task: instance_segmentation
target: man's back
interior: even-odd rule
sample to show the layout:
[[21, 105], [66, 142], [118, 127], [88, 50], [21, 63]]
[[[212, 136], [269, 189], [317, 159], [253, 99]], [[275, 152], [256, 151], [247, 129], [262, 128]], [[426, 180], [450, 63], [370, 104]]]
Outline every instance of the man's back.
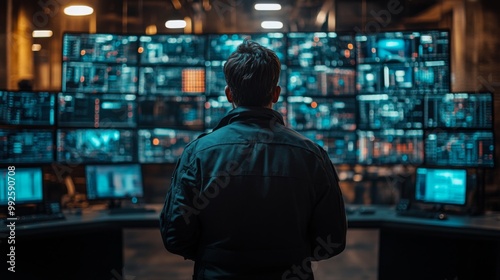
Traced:
[[[190, 223], [197, 224], [201, 230], [197, 247], [192, 253], [196, 262], [195, 275], [203, 279], [233, 279], [248, 276], [252, 279], [277, 278], [288, 271], [292, 275], [294, 266], [304, 267], [301, 272], [310, 279], [309, 260], [321, 259], [343, 248], [341, 231], [336, 242], [334, 237], [322, 234], [323, 244], [338, 244], [338, 248], [321, 248], [324, 252], [317, 256], [313, 255], [316, 234], [322, 232], [313, 224], [314, 216], [324, 224], [318, 226], [331, 233], [335, 224], [345, 218], [341, 194], [331, 187], [331, 180], [337, 180], [336, 175], [324, 151], [312, 142], [294, 131], [284, 127], [281, 116], [270, 108], [240, 107], [231, 112], [214, 131], [198, 139], [186, 147], [186, 160], [179, 163], [178, 168], [184, 169], [186, 174], [197, 174], [189, 179], [178, 184], [185, 186], [177, 194], [185, 198], [189, 207], [177, 213]], [[339, 203], [322, 205], [321, 199], [333, 197]], [[169, 249], [180, 254], [187, 252], [176, 251], [175, 240]]]

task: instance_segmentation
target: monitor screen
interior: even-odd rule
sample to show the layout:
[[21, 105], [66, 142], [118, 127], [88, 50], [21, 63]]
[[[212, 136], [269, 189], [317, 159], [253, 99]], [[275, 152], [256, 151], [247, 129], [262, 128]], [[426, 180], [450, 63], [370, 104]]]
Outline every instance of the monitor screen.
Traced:
[[200, 132], [175, 130], [171, 129], [163, 129], [158, 128], [154, 129], [142, 129], [138, 130], [138, 155], [140, 163], [175, 163], [182, 153], [185, 146], [198, 137], [202, 133]]
[[134, 66], [130, 66], [126, 64], [110, 64], [87, 62], [63, 62], [62, 83], [62, 88], [64, 92], [102, 93], [134, 93], [137, 91], [138, 76], [138, 68]]
[[[6, 168], [0, 171], [0, 205], [8, 205], [9, 200], [15, 202], [15, 206], [32, 203], [39, 203], [43, 201], [43, 183], [42, 168], [37, 167], [35, 168], [21, 168], [17, 167], [12, 173]], [[13, 186], [8, 182], [16, 182], [15, 187], [15, 195], [10, 194], [9, 186]]]
[[47, 92], [24, 92], [0, 91], [0, 124], [15, 125], [45, 125], [47, 126], [54, 125], [55, 105], [55, 97], [53, 93]]
[[288, 40], [287, 50], [288, 82], [288, 90], [290, 95], [301, 96], [323, 96], [354, 95], [356, 92], [356, 78], [355, 71], [356, 53], [354, 50], [354, 37], [350, 35], [343, 35], [332, 32], [293, 32], [287, 34]]
[[379, 32], [371, 34], [357, 34], [356, 39], [357, 46], [359, 51], [358, 58], [358, 63], [374, 63], [395, 62], [430, 61], [449, 60], [449, 32], [445, 30], [430, 30], [421, 32], [409, 31]]
[[58, 97], [59, 106], [58, 107], [58, 125], [62, 127], [101, 127], [105, 128], [114, 127], [136, 127], [136, 94], [92, 94], [76, 93], [72, 94], [60, 93]]
[[299, 130], [332, 130], [336, 129], [352, 131], [356, 129], [356, 102], [355, 98], [336, 98], [333, 100], [322, 98], [317, 98], [293, 96], [288, 98], [289, 109], [288, 114], [288, 121], [291, 128]]
[[92, 129], [60, 129], [57, 133], [57, 160], [60, 162], [81, 163], [104, 162], [125, 162], [134, 161], [136, 158], [135, 132], [133, 130], [119, 129]]
[[423, 130], [414, 130], [386, 129], [388, 130], [362, 131], [358, 131], [359, 163], [362, 164], [406, 164], [417, 165], [423, 163], [424, 156], [423, 141]]
[[299, 96], [331, 96], [354, 95], [356, 92], [356, 80], [355, 69], [350, 69], [332, 68], [324, 66], [316, 66], [309, 68], [288, 68], [288, 79], [287, 88], [290, 95]]
[[205, 68], [189, 67], [171, 67], [157, 66], [155, 67], [142, 67], [140, 73], [139, 94], [143, 95], [150, 94], [172, 95], [193, 94], [200, 94], [205, 92]]
[[139, 114], [138, 125], [144, 127], [149, 127], [154, 128], [158, 127], [183, 129], [192, 130], [203, 130], [204, 96], [177, 96], [173, 97], [159, 96], [149, 96], [147, 97], [139, 97]]
[[138, 36], [128, 35], [104, 34], [72, 34], [68, 33], [63, 35], [63, 61], [101, 62], [118, 63], [137, 63], [138, 51]]
[[40, 130], [38, 129], [34, 130], [6, 129], [0, 129], [0, 163], [12, 164], [15, 163], [23, 164], [30, 163], [53, 163], [53, 158], [54, 144], [53, 133], [51, 130]]
[[89, 200], [108, 199], [123, 199], [143, 196], [143, 187], [141, 166], [138, 164], [124, 164], [122, 165], [88, 165], [85, 167], [86, 175], [86, 183], [87, 197]]
[[368, 35], [360, 34], [356, 35], [356, 42], [359, 52], [358, 61], [357, 90], [362, 93], [393, 93], [404, 94], [446, 93], [450, 91], [450, 73], [449, 32], [441, 30], [431, 30], [429, 31], [416, 32], [408, 31], [384, 32]]
[[420, 167], [416, 169], [415, 194], [415, 200], [428, 203], [439, 204], [466, 205], [467, 189], [467, 174], [466, 170], [456, 169], [442, 169], [424, 168]]
[[425, 138], [425, 161], [427, 165], [446, 166], [469, 167], [494, 167], [495, 144], [493, 131], [431, 131], [426, 133]]
[[256, 42], [274, 51], [280, 60], [280, 61], [284, 61], [286, 47], [284, 33], [255, 33], [253, 34], [213, 34], [208, 36], [208, 60], [213, 61], [225, 61], [237, 48], [245, 39], [248, 39]]
[[142, 36], [140, 37], [141, 47], [139, 50], [142, 64], [155, 64], [170, 65], [174, 64], [181, 65], [202, 65], [205, 60], [205, 36], [184, 34], [177, 34], [175, 35], [164, 35]]
[[323, 148], [328, 154], [331, 160], [335, 164], [356, 164], [358, 155], [357, 154], [357, 138], [355, 132], [333, 131], [306, 131], [300, 132], [300, 133], [313, 141]]
[[335, 68], [339, 67], [354, 68], [356, 63], [356, 56], [354, 36], [345, 34], [340, 34], [333, 32], [292, 32], [287, 34], [288, 39], [287, 54], [287, 65], [292, 66], [296, 66], [304, 68], [311, 68], [320, 65]]
[[449, 94], [431, 95], [425, 97], [426, 112], [425, 110], [424, 120], [426, 127], [435, 128], [435, 127], [452, 128], [492, 128], [493, 124], [493, 98], [491, 93], [447, 93]]
[[416, 96], [406, 95], [371, 94], [373, 95], [357, 95], [359, 118], [359, 129], [388, 129], [392, 128], [409, 129], [413, 128], [420, 129], [423, 127], [422, 121], [423, 111], [423, 100]]

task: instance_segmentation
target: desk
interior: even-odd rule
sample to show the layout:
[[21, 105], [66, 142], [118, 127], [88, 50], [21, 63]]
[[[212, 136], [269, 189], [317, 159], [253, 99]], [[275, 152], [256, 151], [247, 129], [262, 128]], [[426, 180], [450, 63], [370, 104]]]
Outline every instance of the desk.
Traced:
[[383, 207], [376, 207], [376, 213], [372, 215], [353, 214], [348, 216], [349, 228], [380, 228], [378, 271], [379, 279], [470, 279], [500, 279], [500, 214], [492, 214], [481, 216], [456, 216], [450, 215], [447, 220], [427, 219], [397, 216], [393, 208]]
[[[380, 229], [379, 262], [379, 279], [500, 279], [500, 214], [474, 217], [462, 216], [450, 216], [448, 220], [435, 220], [397, 216], [391, 207], [375, 207], [375, 214], [348, 214], [349, 228]], [[3, 223], [0, 227], [0, 245], [2, 260], [0, 279], [14, 279], [13, 275], [21, 279], [111, 279], [122, 280], [120, 275], [123, 267], [123, 228], [158, 228], [158, 217], [161, 205], [155, 205], [158, 213], [111, 215], [101, 211], [85, 212], [81, 215], [67, 214], [67, 220], [16, 226], [16, 275], [8, 273], [5, 259], [8, 247], [6, 240], [8, 230]]]

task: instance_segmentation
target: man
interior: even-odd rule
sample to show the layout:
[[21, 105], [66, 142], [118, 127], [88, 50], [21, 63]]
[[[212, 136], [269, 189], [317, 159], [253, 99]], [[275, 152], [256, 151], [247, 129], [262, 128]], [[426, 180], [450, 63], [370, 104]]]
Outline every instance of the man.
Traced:
[[225, 91], [228, 100], [235, 108], [227, 114], [213, 130], [187, 145], [175, 169], [160, 220], [161, 233], [166, 250], [195, 261], [193, 279], [313, 279], [311, 261], [326, 259], [338, 254], [344, 250], [346, 237], [346, 220], [343, 200], [336, 171], [324, 150], [306, 138], [285, 126], [281, 115], [272, 109], [272, 104], [278, 101], [281, 88], [277, 85], [280, 74], [280, 63], [275, 53], [252, 41], [244, 41], [228, 59], [223, 68], [227, 84]]

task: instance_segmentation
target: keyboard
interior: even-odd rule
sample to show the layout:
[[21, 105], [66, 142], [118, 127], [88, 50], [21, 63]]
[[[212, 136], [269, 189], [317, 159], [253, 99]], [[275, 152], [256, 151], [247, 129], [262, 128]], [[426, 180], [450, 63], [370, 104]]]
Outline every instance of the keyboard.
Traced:
[[428, 219], [436, 219], [443, 220], [447, 219], [447, 215], [445, 213], [439, 212], [432, 212], [420, 210], [407, 210], [405, 211], [399, 211], [398, 210], [397, 215], [407, 217], [423, 218]]
[[135, 208], [129, 207], [126, 207], [122, 208], [113, 208], [108, 210], [108, 213], [112, 215], [121, 214], [129, 214], [148, 213], [154, 213], [156, 212], [155, 209], [146, 208], [142, 207], [133, 207]]
[[11, 222], [15, 222], [16, 225], [29, 224], [37, 223], [42, 222], [51, 221], [64, 220], [65, 218], [64, 214], [60, 213], [54, 214], [43, 214], [39, 213], [41, 214], [35, 214], [18, 216], [16, 220], [9, 220], [5, 219], [3, 223], [8, 224]]

